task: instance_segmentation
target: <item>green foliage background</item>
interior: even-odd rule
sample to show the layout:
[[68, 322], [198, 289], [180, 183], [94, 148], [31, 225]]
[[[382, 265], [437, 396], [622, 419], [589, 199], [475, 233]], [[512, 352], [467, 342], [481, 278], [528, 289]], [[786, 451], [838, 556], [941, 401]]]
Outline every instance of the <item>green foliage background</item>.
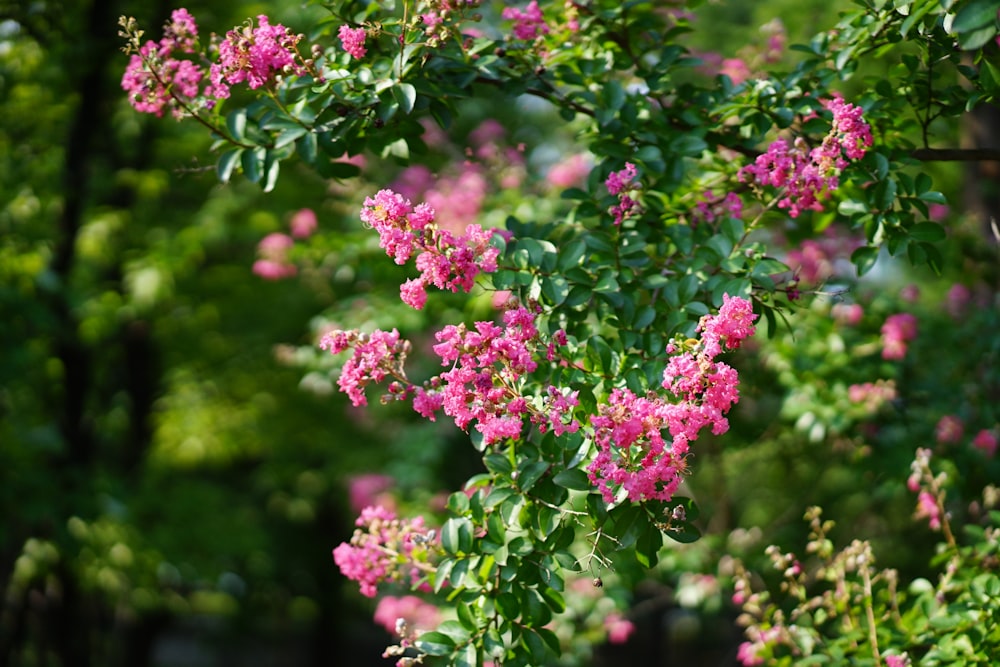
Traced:
[[[477, 465], [464, 436], [446, 427], [418, 423], [390, 405], [365, 416], [348, 409], [343, 397], [303, 390], [303, 368], [330, 370], [304, 349], [314, 344], [309, 322], [318, 314], [423, 331], [426, 319], [405, 313], [395, 300], [400, 276], [356, 222], [357, 181], [337, 186], [292, 163], [269, 195], [239, 178], [221, 187], [208, 160], [209, 138], [195, 126], [141, 117], [128, 108], [118, 82], [126, 62], [114, 29], [118, 15], [134, 15], [152, 32], [173, 8], [167, 3], [95, 2], [0, 4], [0, 390], [0, 577], [5, 593], [0, 620], [0, 665], [167, 665], [162, 638], [178, 632], [210, 640], [209, 656], [239, 655], [249, 636], [303, 651], [298, 664], [375, 663], [386, 638], [366, 620], [371, 608], [336, 573], [329, 550], [351, 534], [345, 482], [353, 475], [377, 470], [395, 475], [398, 495], [417, 506], [457, 487]], [[807, 530], [800, 520], [804, 506], [820, 503], [839, 519], [843, 536], [870, 537], [885, 561], [916, 577], [928, 564], [908, 546], [931, 536], [911, 521], [912, 499], [903, 483], [914, 448], [931, 440], [937, 416], [956, 411], [987, 425], [998, 418], [997, 343], [972, 345], [997, 326], [995, 310], [974, 313], [958, 326], [939, 309], [945, 287], [929, 274], [896, 276], [870, 286], [872, 305], [855, 341], [835, 344], [824, 300], [739, 359], [745, 393], [730, 435], [702, 444], [690, 486], [701, 507], [704, 541], [663, 551], [664, 565], [649, 576], [652, 590], [678, 589], [681, 572], [717, 572], [720, 557], [741, 549], [760, 562], [763, 544], [801, 542]], [[844, 397], [846, 385], [859, 380], [850, 350], [876, 339], [882, 318], [900, 307], [894, 295], [910, 280], [927, 281], [921, 338], [910, 364], [884, 371], [897, 374], [906, 399], [879, 414], [880, 435], [869, 444], [857, 441]], [[831, 24], [843, 2], [706, 2], [699, 17], [717, 27], [708, 46], [735, 56], [743, 42], [761, 39], [757, 27], [778, 14], [798, 41]], [[291, 214], [304, 206], [317, 210], [323, 234], [301, 252], [306, 269], [295, 281], [265, 282], [249, 273], [258, 240], [285, 227]], [[189, 3], [203, 28], [223, 31], [258, 12], [291, 26], [309, 23], [318, 10], [293, 3]], [[975, 223], [955, 224], [948, 273], [996, 288], [996, 263]], [[700, 636], [729, 647], [732, 611], [719, 593], [699, 610]], [[559, 119], [512, 110], [501, 119], [517, 141], [538, 142]], [[998, 477], [1000, 469], [971, 453], [955, 456], [957, 478], [970, 490]], [[443, 300], [425, 315], [489, 313], [489, 304]], [[495, 108], [473, 105], [454, 127], [459, 138]], [[399, 166], [376, 161], [365, 187], [385, 185]], [[942, 167], [939, 174], [957, 200], [961, 171]], [[939, 397], [934, 388], [953, 376], [966, 391]], [[733, 531], [755, 527], [764, 533], [740, 548]]]

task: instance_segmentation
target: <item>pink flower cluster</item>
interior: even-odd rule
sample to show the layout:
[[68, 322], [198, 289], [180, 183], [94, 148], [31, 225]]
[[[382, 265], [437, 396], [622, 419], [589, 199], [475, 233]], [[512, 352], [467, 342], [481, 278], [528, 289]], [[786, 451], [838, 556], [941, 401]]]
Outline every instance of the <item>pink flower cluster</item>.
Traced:
[[348, 395], [355, 407], [367, 405], [365, 390], [368, 384], [372, 382], [379, 383], [387, 377], [406, 378], [403, 366], [410, 347], [409, 341], [400, 340], [398, 330], [394, 329], [390, 332], [376, 330], [369, 334], [353, 331], [336, 330], [323, 336], [319, 345], [321, 349], [329, 350], [334, 355], [353, 347], [353, 356], [343, 366], [338, 384], [341, 390]]
[[624, 218], [631, 213], [638, 203], [629, 196], [632, 182], [637, 176], [637, 171], [635, 165], [631, 163], [626, 163], [625, 168], [619, 171], [611, 173], [604, 183], [610, 194], [619, 196], [619, 203], [610, 210], [614, 215], [616, 225], [620, 225]]
[[566, 394], [553, 387], [549, 388], [542, 410], [532, 410], [528, 402], [518, 391], [522, 377], [538, 368], [532, 354], [539, 340], [533, 313], [522, 306], [504, 312], [504, 328], [487, 321], [476, 322], [474, 332], [461, 325], [449, 325], [435, 335], [439, 343], [432, 348], [450, 369], [429, 381], [425, 387], [413, 387], [413, 406], [416, 412], [433, 421], [438, 410], [453, 418], [459, 428], [466, 430], [473, 420], [486, 445], [508, 438], [518, 438], [527, 422], [537, 424], [543, 431], [551, 427], [557, 435], [578, 430], [578, 425], [571, 416], [577, 401], [575, 393]]
[[701, 200], [697, 203], [692, 216], [693, 220], [698, 222], [713, 223], [722, 218], [742, 218], [743, 202], [733, 191], [721, 197], [714, 196], [711, 192], [705, 192]]
[[937, 444], [957, 444], [962, 440], [964, 433], [964, 422], [956, 415], [945, 415], [940, 418], [935, 427], [935, 433]]
[[415, 262], [421, 273], [419, 278], [409, 280], [400, 287], [401, 300], [416, 309], [422, 309], [426, 302], [426, 286], [431, 285], [454, 292], [471, 290], [479, 272], [489, 273], [496, 270], [499, 250], [489, 244], [493, 234], [477, 224], [467, 224], [464, 236], [455, 237], [451, 232], [439, 228], [435, 223], [435, 210], [425, 203], [414, 206], [401, 195], [386, 189], [366, 199], [360, 217], [380, 234], [380, 245], [397, 264], [405, 264], [414, 253], [418, 253]]
[[367, 51], [365, 47], [366, 32], [364, 28], [352, 28], [345, 24], [339, 28], [338, 34], [343, 50], [355, 59], [361, 59], [366, 55]]
[[[738, 400], [738, 375], [734, 369], [715, 359], [724, 349], [737, 349], [743, 340], [754, 333], [752, 304], [744, 298], [726, 296], [718, 315], [704, 318], [699, 327], [701, 339], [695, 346], [683, 350], [671, 357], [664, 372], [662, 386], [674, 396], [672, 402], [654, 394], [642, 398], [625, 389], [615, 389], [590, 420], [598, 453], [587, 469], [590, 481], [597, 486], [606, 502], [612, 502], [618, 489], [624, 489], [629, 499], [635, 502], [652, 499], [670, 500], [681, 481], [690, 444], [707, 425], [718, 435], [728, 430], [729, 424], [724, 415]], [[671, 440], [669, 444], [663, 438], [663, 430], [668, 430]], [[673, 354], [679, 350], [672, 344], [667, 350]]]
[[285, 72], [304, 74], [306, 69], [299, 63], [297, 45], [303, 36], [293, 34], [283, 25], [270, 25], [267, 15], [258, 15], [258, 25], [255, 29], [251, 24], [230, 30], [219, 46], [219, 61], [210, 67], [210, 77], [213, 87], [212, 93], [221, 100], [229, 97], [229, 86], [244, 82], [253, 90], [272, 83], [276, 75]]
[[839, 96], [823, 103], [833, 115], [832, 127], [820, 146], [809, 149], [804, 139], [798, 138], [791, 145], [784, 139], [778, 139], [770, 145], [765, 153], [757, 157], [754, 164], [746, 166], [739, 173], [740, 180], [760, 186], [771, 186], [783, 190], [783, 196], [778, 200], [777, 207], [788, 211], [791, 217], [796, 218], [805, 210], [822, 210], [820, 199], [839, 187], [839, 176], [850, 160], [861, 159], [872, 142], [870, 127], [862, 118], [861, 108], [845, 102]]
[[265, 236], [258, 244], [257, 250], [258, 258], [254, 263], [252, 269], [253, 273], [267, 280], [279, 280], [295, 276], [297, 272], [297, 267], [288, 260], [288, 253], [294, 244], [293, 238], [285, 234], [276, 232]]
[[398, 582], [415, 586], [423, 575], [422, 571], [432, 568], [427, 560], [435, 537], [434, 531], [428, 531], [421, 516], [411, 520], [400, 519], [391, 511], [379, 506], [364, 508], [356, 522], [356, 529], [349, 543], [342, 543], [333, 550], [333, 559], [346, 577], [359, 583], [361, 593], [368, 597], [375, 597], [379, 583]]
[[883, 347], [882, 358], [889, 360], [900, 360], [905, 357], [907, 350], [907, 343], [915, 338], [917, 334], [917, 320], [914, 315], [907, 313], [900, 313], [888, 316], [881, 328], [881, 338]]
[[139, 53], [132, 55], [121, 82], [121, 86], [128, 94], [129, 102], [137, 111], [161, 116], [168, 107], [177, 118], [185, 113], [177, 100], [177, 96], [187, 99], [195, 98], [198, 94], [203, 72], [192, 61], [173, 58], [174, 52], [193, 53], [197, 40], [197, 27], [194, 19], [184, 8], [172, 11], [171, 20], [164, 26], [164, 37], [158, 42], [148, 41], [139, 48]]
[[505, 7], [502, 12], [503, 19], [516, 21], [511, 31], [516, 39], [530, 41], [535, 39], [540, 35], [550, 32], [537, 1], [533, 0], [523, 10], [513, 7]]
[[393, 635], [399, 634], [399, 628], [404, 624], [415, 631], [435, 629], [442, 621], [441, 613], [438, 607], [413, 595], [407, 595], [399, 597], [386, 595], [379, 600], [374, 613], [374, 621]]
[[848, 398], [853, 403], [863, 403], [868, 412], [874, 412], [884, 404], [897, 398], [897, 392], [894, 380], [880, 380], [873, 383], [869, 382], [851, 385], [848, 389]]
[[927, 519], [929, 525], [932, 530], [940, 530], [942, 526], [942, 520], [943, 514], [941, 505], [938, 501], [941, 486], [945, 478], [943, 473], [936, 478], [930, 469], [931, 450], [924, 448], [918, 448], [915, 458], [911, 465], [911, 473], [907, 481], [907, 486], [909, 490], [918, 494], [917, 503], [914, 518], [919, 519]]
[[847, 326], [855, 326], [862, 320], [864, 313], [863, 307], [859, 304], [837, 303], [831, 309], [831, 315], [836, 322]]
[[612, 644], [625, 644], [636, 629], [633, 622], [617, 612], [613, 612], [604, 617], [604, 627], [607, 633], [608, 642]]
[[743, 642], [738, 648], [737, 659], [745, 667], [755, 667], [765, 664], [764, 654], [770, 646], [786, 643], [787, 630], [781, 626], [774, 626], [766, 629], [755, 629], [755, 633], [748, 629], [747, 634], [751, 636], [751, 641]]
[[991, 458], [995, 455], [998, 445], [998, 438], [994, 430], [984, 429], [976, 434], [972, 441], [972, 445], [976, 448], [984, 452], [987, 456]]

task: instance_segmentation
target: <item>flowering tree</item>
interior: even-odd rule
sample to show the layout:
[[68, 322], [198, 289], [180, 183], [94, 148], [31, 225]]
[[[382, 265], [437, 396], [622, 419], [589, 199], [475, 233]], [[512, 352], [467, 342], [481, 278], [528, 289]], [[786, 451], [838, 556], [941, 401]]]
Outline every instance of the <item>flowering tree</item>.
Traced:
[[[697, 46], [689, 3], [565, 2], [498, 8], [487, 2], [404, 1], [398, 12], [358, 1], [324, 5], [331, 15], [304, 36], [262, 15], [203, 45], [193, 16], [175, 10], [159, 41], [148, 41], [132, 19], [120, 22], [131, 58], [121, 84], [135, 110], [201, 123], [217, 137], [217, 177], [227, 183], [238, 172], [267, 191], [277, 187], [283, 166], [297, 159], [331, 180], [360, 175], [358, 156], [407, 165], [397, 183], [379, 183], [356, 200], [358, 221], [397, 266], [415, 265], [398, 289], [399, 302], [435, 320], [434, 300], [488, 299], [499, 312], [480, 317], [452, 316], [423, 347], [404, 338], [398, 326], [324, 327], [318, 345], [342, 359], [337, 385], [357, 407], [378, 391], [382, 402], [405, 403], [426, 420], [453, 421], [480, 454], [484, 470], [448, 497], [441, 526], [376, 505], [362, 509], [353, 538], [333, 551], [336, 564], [369, 597], [406, 590], [378, 610], [407, 609], [388, 625], [400, 640], [385, 652], [404, 666], [440, 659], [455, 665], [539, 665], [571, 647], [563, 630], [581, 576], [595, 589], [611, 574], [656, 566], [665, 538], [683, 544], [699, 539], [698, 506], [681, 491], [700, 442], [729, 431], [729, 412], [740, 399], [738, 372], [724, 356], [748, 344], [762, 322], [771, 337], [781, 336], [781, 319], [819, 294], [817, 259], [836, 241], [861, 275], [873, 268], [881, 250], [941, 271], [944, 228], [932, 220], [931, 206], [946, 203], [921, 161], [992, 158], [997, 155], [931, 145], [963, 111], [992, 101], [1000, 86], [995, 66], [996, 2], [858, 1], [837, 27], [799, 47], [794, 62], [773, 38], [758, 57], [716, 66]], [[443, 183], [413, 187], [423, 155], [480, 98], [511, 106], [537, 99], [562, 120], [574, 158], [547, 168], [548, 180], [525, 178], [522, 151], [501, 152], [496, 129], [485, 123], [468, 135], [475, 146], [450, 191]], [[804, 655], [803, 641], [751, 592], [751, 578], [740, 575], [738, 601], [749, 605], [743, 664], [758, 664], [783, 644]], [[477, 206], [453, 206], [456, 195], [475, 196], [476, 160], [513, 171], [499, 180], [520, 202], [512, 213], [482, 212], [487, 224], [466, 215]], [[811, 512], [813, 551], [830, 560], [831, 577], [861, 571], [864, 601], [872, 598], [869, 550], [862, 544], [834, 557], [818, 512]], [[256, 273], [271, 280], [295, 275], [294, 238], [266, 237]], [[912, 315], [887, 317], [881, 331], [884, 360], [902, 359], [917, 330]], [[944, 530], [941, 488], [923, 453], [916, 485], [923, 513]], [[886, 401], [891, 383], [852, 386], [858, 403]], [[775, 552], [774, 560], [793, 584], [804, 574], [794, 557]], [[875, 664], [894, 664], [880, 655], [878, 631], [863, 637]], [[875, 58], [886, 65], [875, 85], [858, 73]], [[448, 607], [446, 620], [419, 607], [426, 598]], [[313, 220], [300, 223], [298, 237], [311, 235]], [[784, 237], [800, 238], [798, 248], [784, 249]]]

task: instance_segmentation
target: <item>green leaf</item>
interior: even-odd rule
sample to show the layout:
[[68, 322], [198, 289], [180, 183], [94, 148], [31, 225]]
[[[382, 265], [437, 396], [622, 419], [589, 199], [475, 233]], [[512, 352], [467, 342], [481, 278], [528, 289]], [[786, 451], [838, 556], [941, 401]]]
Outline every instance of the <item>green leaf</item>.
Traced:
[[228, 115], [226, 121], [227, 130], [232, 138], [241, 142], [246, 139], [245, 131], [247, 122], [247, 114], [246, 109], [242, 109], [235, 110]]
[[566, 299], [569, 294], [570, 290], [568, 283], [564, 277], [560, 275], [546, 276], [541, 279], [541, 291], [552, 304], [556, 306], [561, 305]]
[[496, 598], [495, 605], [502, 617], [508, 620], [515, 620], [520, 614], [520, 605], [516, 596], [511, 592], [503, 592]]
[[456, 647], [453, 639], [442, 633], [434, 631], [421, 634], [417, 639], [415, 643], [417, 648], [430, 655], [435, 656], [441, 656], [448, 655]]
[[587, 244], [585, 238], [575, 238], [563, 247], [559, 252], [557, 266], [560, 271], [565, 272], [579, 265], [587, 250]]
[[267, 151], [264, 166], [264, 179], [263, 192], [271, 192], [276, 185], [280, 169], [280, 161], [276, 154], [272, 151]]
[[619, 283], [617, 282], [614, 270], [610, 268], [606, 268], [601, 271], [598, 277], [598, 279], [593, 289], [594, 292], [609, 292], [618, 291], [620, 288]]
[[273, 148], [276, 150], [290, 144], [307, 133], [307, 129], [300, 126], [296, 126], [291, 128], [286, 129], [279, 133], [275, 139]]
[[442, 546], [447, 553], [459, 555], [468, 553], [472, 543], [472, 533], [471, 522], [465, 518], [451, 518], [445, 522], [441, 530], [441, 540]]
[[941, 192], [935, 191], [924, 191], [917, 196], [919, 200], [932, 203], [943, 204], [947, 204], [947, 198]]
[[417, 93], [413, 85], [404, 82], [397, 85], [392, 88], [392, 93], [395, 100], [404, 114], [410, 114], [414, 107], [416, 101]]
[[586, 473], [580, 469], [574, 468], [561, 471], [553, 477], [553, 481], [558, 485], [568, 489], [586, 491], [591, 489], [592, 485]]
[[875, 264], [879, 255], [878, 249], [874, 247], [867, 246], [856, 249], [851, 256], [851, 262], [856, 266], [859, 276], [865, 275]]
[[548, 469], [551, 465], [547, 462], [541, 461], [531, 461], [520, 467], [517, 480], [518, 486], [522, 491], [529, 491]]
[[264, 155], [264, 149], [255, 149], [243, 151], [241, 157], [241, 164], [245, 177], [251, 182], [256, 183], [260, 181], [261, 177], [261, 172]]
[[913, 226], [909, 231], [910, 236], [920, 241], [933, 242], [938, 242], [946, 239], [946, 232], [942, 226], [933, 222], [920, 222]]
[[960, 34], [958, 39], [960, 48], [969, 51], [980, 49], [993, 39], [997, 34], [997, 28], [993, 25], [989, 25], [977, 30]]
[[658, 552], [663, 544], [663, 536], [659, 529], [650, 524], [639, 537], [635, 546], [635, 555], [637, 560], [643, 567], [648, 568], [654, 567], [658, 561]]
[[701, 137], [691, 134], [682, 134], [670, 142], [669, 147], [673, 153], [678, 154], [695, 157], [700, 156], [708, 147], [707, 143]]
[[224, 183], [228, 183], [235, 167], [242, 157], [243, 149], [239, 148], [233, 148], [221, 154], [217, 163], [217, 175], [220, 182]]
[[996, 0], [972, 0], [959, 11], [951, 25], [951, 33], [966, 33], [978, 30], [987, 26], [996, 25], [998, 6]]

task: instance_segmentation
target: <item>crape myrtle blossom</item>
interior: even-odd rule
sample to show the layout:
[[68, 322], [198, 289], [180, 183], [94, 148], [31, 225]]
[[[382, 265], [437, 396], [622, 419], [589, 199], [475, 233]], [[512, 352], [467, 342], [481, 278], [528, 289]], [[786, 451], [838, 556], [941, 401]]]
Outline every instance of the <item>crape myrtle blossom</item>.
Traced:
[[440, 229], [435, 223], [435, 210], [425, 202], [414, 206], [409, 200], [391, 190], [385, 189], [365, 201], [359, 218], [377, 231], [380, 237], [380, 245], [397, 264], [403, 265], [416, 253], [415, 263], [421, 274], [418, 278], [409, 280], [401, 286], [400, 294], [403, 301], [415, 309], [422, 309], [426, 302], [426, 286], [431, 285], [443, 290], [470, 292], [479, 273], [489, 273], [496, 270], [499, 249], [489, 244], [495, 231], [483, 229], [479, 224], [467, 224], [464, 235], [457, 237], [448, 230]]
[[276, 75], [288, 71], [297, 74], [305, 74], [306, 70], [299, 61], [297, 45], [303, 36], [293, 34], [283, 25], [271, 25], [266, 15], [258, 15], [256, 28], [249, 24], [230, 30], [218, 47], [219, 61], [211, 66], [210, 73], [214, 94], [220, 98], [229, 98], [229, 86], [245, 82], [252, 90], [273, 83]]
[[343, 50], [355, 59], [361, 59], [366, 55], [367, 51], [365, 47], [366, 32], [364, 28], [352, 28], [346, 24], [339, 27], [338, 36], [341, 42]]
[[995, 454], [998, 446], [998, 438], [996, 434], [993, 430], [983, 429], [976, 434], [972, 441], [972, 445], [976, 448], [984, 452], [987, 456], [992, 458]]
[[634, 164], [626, 162], [624, 169], [610, 174], [605, 181], [605, 185], [610, 194], [618, 196], [620, 202], [609, 211], [614, 214], [614, 223], [618, 225], [636, 208], [637, 202], [630, 197], [631, 185], [637, 176], [637, 170]]
[[540, 35], [549, 33], [549, 29], [537, 1], [533, 0], [522, 10], [515, 7], [505, 7], [502, 12], [502, 19], [513, 20], [515, 23], [512, 29], [513, 36], [519, 40], [531, 41]]
[[940, 418], [935, 427], [935, 436], [938, 444], [956, 444], [962, 440], [964, 433], [964, 423], [957, 415], [945, 415]]
[[252, 269], [253, 273], [267, 280], [279, 280], [295, 276], [298, 268], [288, 259], [288, 254], [294, 244], [292, 237], [282, 233], [271, 233], [261, 239], [257, 247], [258, 258], [254, 263]]
[[436, 549], [435, 531], [427, 529], [421, 516], [409, 520], [397, 518], [395, 513], [380, 506], [371, 506], [363, 509], [356, 521], [357, 527], [349, 543], [342, 543], [333, 550], [333, 558], [343, 575], [359, 583], [361, 593], [367, 597], [374, 597], [380, 584], [388, 582], [399, 582], [415, 586], [426, 573], [434, 571], [429, 559]]
[[946, 527], [947, 516], [944, 512], [943, 505], [944, 493], [943, 488], [948, 476], [943, 471], [935, 476], [930, 466], [931, 450], [926, 448], [918, 448], [914, 459], [911, 463], [911, 473], [907, 480], [907, 486], [910, 491], [918, 494], [914, 518], [919, 519], [926, 519], [930, 528], [935, 531], [944, 530], [950, 541], [950, 529]]
[[810, 148], [801, 136], [790, 143], [785, 139], [778, 139], [770, 145], [765, 153], [757, 157], [754, 163], [740, 169], [739, 180], [758, 186], [771, 186], [782, 191], [777, 203], [778, 208], [785, 210], [795, 219], [805, 210], [822, 210], [821, 200], [838, 188], [840, 174], [850, 161], [862, 158], [873, 142], [870, 127], [862, 118], [862, 109], [846, 102], [838, 96], [822, 103], [833, 115], [831, 128], [819, 147]]
[[900, 360], [905, 357], [907, 350], [907, 343], [915, 338], [917, 334], [917, 320], [914, 315], [907, 313], [889, 315], [881, 327], [882, 357], [888, 360]]
[[[725, 349], [737, 349], [743, 340], [754, 333], [752, 305], [745, 299], [726, 295], [718, 315], [705, 317], [700, 324], [701, 339], [690, 344], [670, 345], [667, 351], [672, 354], [663, 375], [662, 387], [673, 396], [673, 401], [651, 392], [648, 396], [638, 396], [626, 389], [615, 389], [590, 419], [597, 455], [587, 468], [589, 480], [598, 487], [605, 501], [612, 502], [621, 488], [630, 500], [636, 502], [653, 499], [670, 500], [679, 485], [686, 468], [690, 442], [696, 440], [701, 430], [709, 425], [715, 435], [727, 432], [729, 425], [724, 415], [739, 400], [737, 372], [729, 366], [714, 359]], [[664, 430], [669, 434], [669, 441], [664, 438]]]
[[[505, 311], [503, 318], [504, 328], [490, 322], [477, 322], [473, 331], [462, 325], [449, 325], [435, 335], [439, 343], [432, 348], [449, 370], [434, 378], [423, 387], [414, 388], [413, 408], [426, 418], [434, 420], [436, 411], [440, 410], [453, 419], [459, 428], [467, 430], [473, 420], [486, 445], [508, 438], [519, 438], [526, 423], [536, 424], [542, 432], [552, 429], [556, 435], [578, 430], [579, 424], [572, 418], [572, 412], [578, 402], [576, 392], [567, 393], [554, 387], [549, 387], [545, 396], [541, 397], [541, 408], [533, 407], [519, 391], [523, 377], [536, 369], [535, 350], [542, 347], [534, 321], [536, 316], [524, 306]], [[553, 343], [566, 338], [556, 335]]]
[[[128, 101], [137, 111], [161, 116], [168, 107], [177, 118], [185, 114], [177, 98], [189, 100], [198, 96], [203, 75], [201, 69], [190, 60], [180, 60], [173, 57], [175, 52], [188, 54], [193, 53], [197, 42], [198, 32], [195, 20], [184, 8], [172, 11], [170, 20], [164, 25], [164, 34], [159, 42], [147, 41], [131, 57], [120, 84], [128, 94]], [[123, 26], [128, 31], [135, 30], [133, 25], [127, 21]]]
[[353, 355], [344, 365], [338, 384], [355, 406], [366, 405], [365, 389], [369, 383], [391, 378], [395, 380], [388, 387], [387, 399], [400, 400], [412, 399], [413, 410], [433, 422], [441, 410], [463, 431], [473, 426], [488, 444], [508, 438], [519, 438], [526, 424], [536, 425], [542, 433], [551, 430], [557, 435], [575, 432], [581, 427], [572, 414], [578, 403], [577, 393], [550, 386], [537, 401], [530, 403], [520, 392], [524, 377], [537, 369], [536, 355], [554, 356], [554, 350], [567, 343], [565, 332], [556, 332], [547, 343], [543, 342], [535, 325], [535, 314], [524, 307], [514, 307], [503, 314], [503, 327], [492, 321], [477, 321], [471, 330], [463, 324], [447, 326], [436, 334], [437, 343], [433, 348], [448, 370], [418, 386], [408, 382], [403, 365], [410, 346], [395, 329], [390, 332], [377, 330], [367, 335], [354, 331], [334, 331], [323, 337], [319, 346], [335, 355], [353, 347]]
[[397, 596], [386, 595], [379, 600], [374, 613], [374, 619], [377, 624], [383, 627], [391, 634], [397, 634], [401, 619], [407, 625], [416, 630], [429, 630], [437, 627], [442, 620], [440, 610], [434, 605], [425, 601], [414, 595]]
[[355, 407], [367, 405], [365, 389], [370, 382], [379, 383], [387, 377], [405, 378], [403, 366], [410, 349], [410, 342], [401, 339], [398, 331], [394, 329], [388, 333], [377, 329], [369, 334], [353, 331], [335, 330], [323, 336], [319, 344], [321, 349], [329, 350], [333, 354], [337, 354], [353, 347], [353, 355], [343, 366], [338, 383], [341, 391], [347, 394]]
[[161, 116], [168, 107], [176, 117], [196, 113], [194, 107], [211, 108], [219, 101], [230, 97], [230, 86], [245, 82], [253, 89], [272, 84], [279, 74], [290, 73], [300, 75], [307, 73], [306, 64], [298, 54], [297, 45], [303, 36], [293, 34], [283, 25], [271, 25], [266, 15], [257, 16], [257, 28], [250, 23], [229, 31], [217, 47], [218, 60], [209, 66], [207, 78], [199, 64], [191, 60], [174, 58], [177, 53], [194, 54], [197, 44], [198, 31], [194, 18], [183, 8], [173, 12], [160, 41], [138, 45], [139, 35], [134, 19], [122, 19], [123, 33], [131, 39], [131, 58], [120, 85], [127, 91], [130, 104], [138, 111]]

